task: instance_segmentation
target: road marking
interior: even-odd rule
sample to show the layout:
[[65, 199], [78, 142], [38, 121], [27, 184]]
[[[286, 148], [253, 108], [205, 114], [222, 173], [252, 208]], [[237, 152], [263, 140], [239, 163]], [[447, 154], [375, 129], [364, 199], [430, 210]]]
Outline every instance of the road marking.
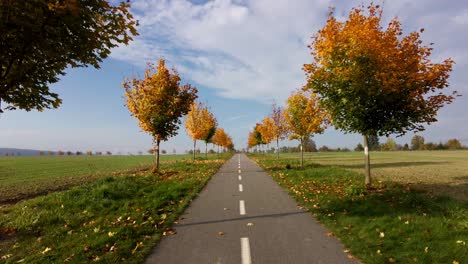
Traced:
[[238, 177], [239, 180], [242, 180], [242, 176], [240, 174]]
[[239, 175], [241, 172], [240, 168], [238, 171]]
[[245, 207], [245, 203], [244, 200], [240, 200], [239, 203], [240, 215], [245, 215], [246, 213]]
[[243, 192], [243, 188], [242, 184], [239, 184], [239, 192]]
[[240, 237], [241, 245], [241, 254], [242, 264], [250, 264], [252, 263], [251, 258], [250, 248], [249, 239], [248, 237], [242, 237], [241, 239]]

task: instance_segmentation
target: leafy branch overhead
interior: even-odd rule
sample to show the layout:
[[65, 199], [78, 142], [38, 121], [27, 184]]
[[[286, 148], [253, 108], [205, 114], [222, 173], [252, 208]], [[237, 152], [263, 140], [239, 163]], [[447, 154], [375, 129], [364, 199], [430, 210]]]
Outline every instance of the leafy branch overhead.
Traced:
[[98, 68], [103, 59], [107, 57], [113, 48], [121, 44], [128, 44], [137, 33], [136, 28], [138, 22], [133, 19], [128, 1], [115, 5], [106, 0], [86, 1], [88, 0], [60, 1], [36, 0], [21, 1], [0, 0], [0, 102], [8, 105], [3, 109], [23, 109], [29, 111], [35, 109], [41, 111], [47, 108], [57, 108], [61, 103], [59, 96], [49, 90], [49, 85], [59, 81], [59, 76], [65, 74], [64, 70], [68, 67], [85, 67], [89, 65]]

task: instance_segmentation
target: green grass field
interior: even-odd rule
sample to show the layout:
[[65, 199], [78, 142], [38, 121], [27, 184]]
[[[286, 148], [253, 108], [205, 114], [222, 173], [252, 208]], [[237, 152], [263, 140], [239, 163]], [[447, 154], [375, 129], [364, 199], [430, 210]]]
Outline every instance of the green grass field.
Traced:
[[[364, 175], [360, 173], [363, 160], [357, 153], [319, 153], [308, 155], [303, 169], [299, 168], [298, 155], [285, 155], [278, 161], [273, 155], [250, 155], [283, 187], [303, 206], [309, 210], [330, 232], [328, 236], [337, 236], [347, 248], [345, 252], [365, 263], [468, 263], [468, 202], [459, 201], [446, 197], [433, 196], [405, 184], [375, 180], [373, 190], [368, 191], [364, 187]], [[437, 180], [437, 184], [445, 185], [449, 182], [459, 180], [456, 175], [449, 174], [460, 169], [451, 167], [467, 165], [463, 158], [468, 152], [389, 152], [387, 153], [372, 153], [374, 160], [374, 173], [385, 179], [391, 171], [392, 177], [404, 182], [420, 181], [433, 182]], [[437, 175], [448, 175], [438, 179]], [[287, 164], [291, 164], [291, 169], [287, 169]], [[426, 172], [427, 178], [421, 173]]]
[[[148, 168], [154, 159], [154, 156], [145, 155], [143, 156], [48, 156], [26, 157], [0, 157], [0, 200], [0, 204], [9, 203], [47, 193], [68, 188], [83, 183], [92, 181], [104, 176], [114, 173], [130, 172]], [[189, 159], [190, 155], [161, 155], [161, 161], [173, 161]]]
[[[99, 158], [89, 160], [90, 164], [104, 167], [101, 171], [95, 168], [90, 171], [101, 174], [99, 179], [76, 186], [65, 191], [61, 191], [18, 202], [17, 204], [0, 208], [0, 263], [87, 263], [91, 262], [108, 263], [142, 263], [162, 236], [175, 234], [170, 227], [210, 178], [231, 155], [227, 154], [220, 157], [212, 155], [206, 160], [176, 162], [167, 160], [175, 157], [166, 157], [162, 164], [161, 174], [153, 175], [147, 170], [127, 171], [126, 168], [140, 164], [147, 157], [112, 157], [106, 158], [108, 165], [99, 164]], [[106, 170], [115, 172], [116, 168], [106, 167], [120, 162], [128, 164], [119, 167], [125, 169], [117, 174], [102, 172]], [[61, 179], [61, 170], [55, 169], [55, 179]], [[74, 160], [71, 164], [80, 172], [80, 166], [75, 166], [78, 160]], [[57, 164], [58, 159], [51, 159], [50, 164]], [[29, 167], [35, 169], [34, 164]]]
[[[414, 188], [425, 190], [438, 195], [446, 195], [459, 200], [468, 201], [468, 151], [408, 151], [370, 152], [371, 158], [371, 172], [375, 180], [386, 181], [392, 181], [404, 184], [409, 184]], [[331, 165], [361, 173], [364, 173], [364, 154], [361, 152], [327, 152], [323, 153], [305, 153], [305, 158], [307, 161], [323, 165]], [[292, 164], [299, 164], [299, 153], [280, 153], [280, 159], [287, 160]]]

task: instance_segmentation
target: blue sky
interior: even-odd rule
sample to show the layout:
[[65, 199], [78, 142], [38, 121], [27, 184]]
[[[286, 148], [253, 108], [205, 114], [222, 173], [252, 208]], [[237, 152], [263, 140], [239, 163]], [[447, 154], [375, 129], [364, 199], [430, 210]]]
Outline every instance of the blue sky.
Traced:
[[[151, 138], [140, 130], [124, 105], [121, 84], [124, 77], [143, 73], [147, 61], [155, 62], [159, 57], [164, 57], [170, 66], [176, 67], [184, 80], [198, 87], [200, 100], [208, 104], [221, 126], [233, 137], [236, 148], [245, 147], [248, 133], [256, 123], [268, 114], [273, 100], [282, 105], [293, 90], [302, 86], [305, 79], [301, 67], [312, 60], [307, 47], [313, 34], [325, 24], [328, 6], [335, 6], [337, 15], [344, 18], [352, 6], [362, 2], [355, 1], [295, 0], [257, 0], [251, 1], [233, 0], [197, 1], [175, 0], [168, 1], [154, 0], [133, 0], [133, 10], [141, 25], [139, 29], [140, 35], [130, 45], [116, 48], [100, 69], [88, 68], [68, 70], [58, 83], [51, 85], [52, 89], [60, 94], [64, 104], [58, 109], [41, 112], [10, 111], [0, 115], [0, 147], [9, 147], [58, 150], [105, 151], [109, 150], [115, 153], [145, 151], [151, 147]], [[457, 61], [450, 78], [451, 90], [458, 90], [463, 96], [439, 112], [439, 121], [431, 125], [421, 134], [429, 141], [439, 142], [452, 138], [459, 138], [468, 146], [468, 118], [466, 112], [468, 85], [468, 45], [468, 5], [456, 0], [443, 1], [435, 0], [395, 0], [384, 2], [384, 22], [398, 15], [406, 33], [424, 27], [423, 39], [426, 43], [435, 42], [432, 59], [437, 62], [449, 57]], [[325, 133], [314, 137], [318, 145], [353, 148], [362, 138], [357, 135], [346, 135], [329, 128]], [[193, 145], [182, 126], [178, 136], [162, 144], [162, 148], [171, 152], [175, 148], [179, 154]], [[413, 133], [395, 140], [400, 144], [408, 143]]]

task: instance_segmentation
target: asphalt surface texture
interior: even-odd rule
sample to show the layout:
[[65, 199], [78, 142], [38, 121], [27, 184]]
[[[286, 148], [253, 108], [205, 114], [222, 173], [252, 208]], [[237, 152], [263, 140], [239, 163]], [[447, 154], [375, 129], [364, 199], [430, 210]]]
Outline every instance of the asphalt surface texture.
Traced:
[[265, 171], [243, 154], [236, 154], [219, 170], [182, 215], [178, 223], [173, 226], [177, 234], [165, 236], [155, 248], [145, 263], [178, 264], [188, 263], [193, 264], [212, 264], [289, 263], [299, 264], [304, 263], [310, 264], [335, 263], [357, 263], [344, 253], [344, 248], [336, 238], [327, 236], [327, 231], [314, 219], [310, 213], [302, 209]]

